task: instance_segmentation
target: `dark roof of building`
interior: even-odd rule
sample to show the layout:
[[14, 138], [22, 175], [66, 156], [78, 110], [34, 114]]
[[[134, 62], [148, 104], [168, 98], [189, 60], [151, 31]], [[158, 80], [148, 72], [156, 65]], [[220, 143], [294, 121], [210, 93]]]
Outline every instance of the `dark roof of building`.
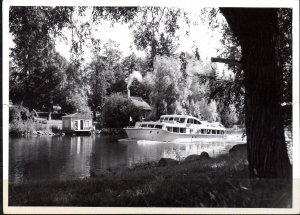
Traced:
[[140, 97], [131, 97], [133, 96], [129, 97], [129, 98], [131, 101], [135, 106], [140, 108], [144, 110], [151, 110], [151, 109], [150, 105], [146, 102]]
[[69, 115], [63, 116], [63, 118], [67, 118], [82, 119], [92, 119], [92, 115], [84, 113], [74, 113]]

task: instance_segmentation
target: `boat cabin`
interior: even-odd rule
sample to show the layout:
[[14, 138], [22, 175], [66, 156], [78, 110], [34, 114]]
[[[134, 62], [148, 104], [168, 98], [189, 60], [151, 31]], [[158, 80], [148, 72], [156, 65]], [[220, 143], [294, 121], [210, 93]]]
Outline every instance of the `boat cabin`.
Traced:
[[64, 132], [71, 133], [83, 133], [85, 132], [90, 133], [93, 128], [92, 115], [81, 113], [72, 113], [74, 114], [67, 115], [62, 117], [62, 129]]
[[166, 123], [166, 130], [173, 133], [187, 133], [208, 134], [224, 134], [225, 132], [225, 128], [219, 123], [209, 123], [206, 121], [201, 121], [195, 117], [191, 116], [183, 115], [162, 115], [159, 121], [162, 123]]
[[168, 123], [156, 122], [137, 122], [135, 127], [140, 128], [149, 129], [159, 129], [166, 130], [172, 133], [179, 133], [188, 134], [192, 133], [199, 134], [223, 134], [225, 133], [225, 129], [221, 127], [206, 126], [200, 127], [187, 127], [184, 125], [179, 123], [177, 124]]
[[176, 115], [162, 115], [160, 118], [160, 122], [175, 123], [180, 123], [193, 124], [202, 125], [200, 124], [205, 124], [205, 120], [204, 122], [202, 122], [198, 119], [197, 118], [192, 116]]

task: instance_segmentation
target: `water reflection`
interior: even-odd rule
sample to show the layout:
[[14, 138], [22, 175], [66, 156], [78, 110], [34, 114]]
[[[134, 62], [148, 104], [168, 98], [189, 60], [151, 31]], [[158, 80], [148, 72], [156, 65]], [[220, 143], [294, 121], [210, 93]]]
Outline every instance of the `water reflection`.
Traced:
[[65, 136], [63, 137], [39, 137], [17, 138], [10, 138], [9, 151], [9, 177], [10, 181], [47, 180], [69, 180], [88, 177], [90, 176], [90, 171], [96, 169], [104, 169], [125, 166], [129, 167], [137, 163], [142, 162], [158, 160], [163, 157], [181, 160], [192, 154], [200, 154], [205, 150], [210, 156], [214, 157], [221, 153], [225, 153], [236, 143], [222, 142], [206, 142], [184, 143], [140, 143], [136, 142], [120, 143], [109, 137], [89, 136]]

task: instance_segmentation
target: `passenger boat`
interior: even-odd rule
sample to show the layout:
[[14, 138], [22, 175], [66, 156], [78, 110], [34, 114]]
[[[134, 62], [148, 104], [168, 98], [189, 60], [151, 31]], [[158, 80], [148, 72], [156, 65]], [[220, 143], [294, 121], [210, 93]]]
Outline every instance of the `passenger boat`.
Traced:
[[210, 123], [206, 121], [202, 121], [193, 116], [185, 115], [162, 115], [159, 121], [137, 122], [136, 121], [135, 126], [129, 127], [124, 128], [128, 136], [128, 140], [148, 140], [152, 141], [175, 142], [191, 142], [198, 141], [205, 138], [224, 138], [225, 134], [225, 130], [224, 126], [219, 123]]

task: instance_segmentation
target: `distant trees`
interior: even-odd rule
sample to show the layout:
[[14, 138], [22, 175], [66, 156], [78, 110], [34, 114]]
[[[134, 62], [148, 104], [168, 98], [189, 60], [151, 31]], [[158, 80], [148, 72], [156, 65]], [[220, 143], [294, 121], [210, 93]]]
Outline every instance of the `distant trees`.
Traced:
[[94, 118], [96, 117], [96, 109], [101, 110], [102, 105], [103, 107], [105, 97], [107, 93], [108, 84], [107, 81], [107, 72], [106, 57], [102, 56], [100, 52], [95, 52], [94, 50], [92, 62], [88, 65], [89, 78], [88, 79], [89, 85], [90, 87], [89, 98], [88, 102], [93, 112]]
[[165, 114], [170, 114], [175, 112], [176, 108], [174, 104], [179, 96], [178, 82], [181, 75], [180, 69], [180, 65], [179, 61], [172, 57], [161, 56], [157, 56], [154, 61], [154, 70], [152, 74], [152, 80], [151, 78], [152, 86], [152, 91], [150, 97], [151, 102], [154, 107], [154, 115], [156, 119], [160, 117], [160, 115]]
[[134, 43], [139, 50], [147, 50], [150, 61], [149, 62], [149, 66], [152, 68], [156, 56], [161, 56], [165, 55], [168, 56], [172, 56], [176, 50], [178, 46], [177, 42], [178, 38], [177, 32], [180, 27], [179, 22], [183, 21], [181, 24], [185, 23], [188, 24], [188, 20], [184, 11], [178, 8], [164, 7], [140, 7], [137, 9], [137, 13], [134, 19], [130, 22], [130, 26], [133, 30], [134, 39]]
[[224, 108], [220, 110], [222, 111], [220, 115], [221, 119], [221, 121], [225, 127], [232, 127], [232, 126], [237, 124], [239, 120], [238, 116], [240, 115], [237, 112], [236, 108], [234, 104], [230, 104], [227, 108]]
[[127, 126], [129, 123], [130, 116], [135, 121], [139, 120], [140, 113], [141, 111], [138, 107], [134, 106], [130, 100], [122, 95], [118, 94], [113, 94], [109, 96], [108, 96], [105, 103], [104, 108], [103, 106], [102, 124], [107, 127], [121, 128]]
[[69, 12], [73, 9], [68, 7], [61, 8], [43, 7], [19, 7], [15, 6], [10, 8], [9, 21], [10, 32], [12, 36], [14, 44], [10, 54], [11, 59], [10, 68], [10, 82], [11, 86], [10, 91], [11, 95], [14, 95], [13, 100], [21, 101], [28, 108], [45, 107], [49, 113], [49, 118], [51, 118], [51, 109], [59, 90], [61, 89], [62, 71], [65, 65], [65, 60], [55, 52], [53, 36], [60, 34], [60, 30], [69, 23]]
[[[150, 90], [150, 102], [153, 108], [152, 115], [152, 119], [158, 119], [163, 114], [173, 114], [175, 113], [190, 114], [200, 118], [203, 120], [214, 121], [220, 121], [221, 111], [217, 108], [218, 106], [217, 101], [209, 99], [210, 93], [210, 85], [209, 81], [202, 83], [203, 76], [210, 76], [214, 71], [208, 64], [196, 59], [191, 55], [189, 55], [189, 59], [182, 60], [182, 58], [163, 56], [157, 56], [154, 61], [154, 69], [152, 73], [151, 72], [147, 73], [143, 84], [149, 86]], [[183, 67], [182, 63], [186, 65]]]
[[[161, 114], [170, 113], [186, 113], [198, 116], [204, 119], [215, 120], [220, 119], [207, 114], [215, 112], [213, 107], [216, 101], [210, 101], [208, 94], [211, 90], [211, 82], [202, 80], [200, 76], [209, 76], [211, 68], [202, 62], [197, 47], [193, 53], [181, 53], [179, 58], [175, 54], [177, 43], [177, 31], [180, 27], [179, 22], [189, 23], [185, 13], [181, 9], [159, 7], [123, 8], [92, 8], [93, 21], [97, 23], [100, 19], [107, 19], [129, 23], [135, 39], [134, 43], [138, 49], [147, 49], [148, 56], [144, 59], [132, 54], [124, 58], [118, 44], [110, 39], [104, 43], [99, 39], [91, 37], [91, 23], [79, 23], [74, 17], [81, 16], [87, 11], [88, 7], [12, 7], [10, 13], [10, 30], [16, 44], [11, 51], [10, 74], [10, 94], [14, 103], [22, 103], [30, 109], [34, 108], [47, 111], [50, 119], [53, 105], [59, 104], [64, 112], [88, 112], [92, 110], [95, 115], [104, 106], [107, 96], [119, 92], [124, 92], [126, 88], [125, 78], [134, 70], [141, 71], [145, 81], [140, 82], [134, 81], [131, 88], [131, 95], [141, 97], [154, 107], [153, 116], [156, 120]], [[70, 63], [55, 51], [54, 37], [59, 36], [64, 39], [62, 32], [64, 26], [72, 30], [70, 53]], [[83, 44], [91, 42], [93, 57], [90, 65], [83, 65], [84, 57]], [[31, 34], [27, 33], [28, 29], [32, 30]]]

